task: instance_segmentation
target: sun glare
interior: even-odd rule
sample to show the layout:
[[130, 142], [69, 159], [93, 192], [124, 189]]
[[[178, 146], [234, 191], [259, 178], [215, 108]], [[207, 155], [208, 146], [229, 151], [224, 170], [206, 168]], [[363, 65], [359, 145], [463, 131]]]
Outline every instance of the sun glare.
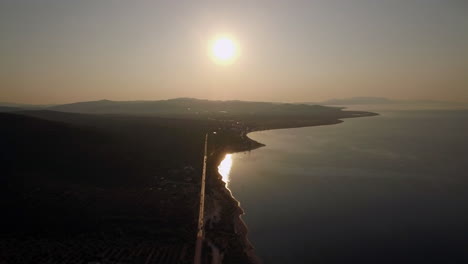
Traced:
[[219, 37], [214, 40], [211, 47], [211, 55], [214, 61], [219, 64], [231, 64], [236, 58], [238, 54], [238, 49], [235, 43], [231, 38], [227, 37]]
[[226, 183], [226, 187], [228, 186], [230, 179], [230, 173], [232, 165], [232, 155], [227, 153], [225, 157], [218, 167], [218, 171], [221, 175], [222, 176], [222, 180]]

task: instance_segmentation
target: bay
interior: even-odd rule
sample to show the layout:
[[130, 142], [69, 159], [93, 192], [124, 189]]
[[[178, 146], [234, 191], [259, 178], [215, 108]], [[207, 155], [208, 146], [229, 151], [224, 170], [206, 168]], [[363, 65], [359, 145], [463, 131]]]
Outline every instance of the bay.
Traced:
[[343, 123], [335, 125], [253, 132], [249, 137], [267, 146], [250, 152], [233, 154], [229, 188], [246, 213], [243, 218], [249, 229], [249, 236], [259, 256], [267, 263], [456, 263], [468, 259], [468, 139], [468, 110], [451, 111], [386, 111], [375, 117], [345, 119]]

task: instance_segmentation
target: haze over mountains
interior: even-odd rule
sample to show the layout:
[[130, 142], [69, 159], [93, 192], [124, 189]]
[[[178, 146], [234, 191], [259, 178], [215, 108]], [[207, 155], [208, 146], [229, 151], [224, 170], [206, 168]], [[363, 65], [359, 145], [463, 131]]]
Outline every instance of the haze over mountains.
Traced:
[[25, 110], [46, 110], [75, 113], [102, 114], [136, 114], [159, 115], [165, 116], [170, 115], [196, 116], [207, 115], [250, 115], [254, 114], [259, 115], [268, 115], [275, 114], [288, 115], [290, 112], [296, 114], [301, 113], [308, 114], [327, 111], [336, 111], [336, 108], [324, 107], [327, 106], [363, 106], [376, 105], [396, 108], [400, 107], [403, 109], [412, 108], [416, 109], [439, 108], [468, 108], [468, 103], [419, 100], [397, 100], [380, 97], [352, 97], [354, 98], [332, 99], [320, 102], [286, 103], [254, 102], [233, 100], [229, 101], [218, 101], [188, 98], [179, 98], [166, 100], [146, 101], [117, 101], [105, 100], [81, 102], [67, 104], [47, 105], [32, 105], [0, 102], [0, 112], [9, 112]]
[[332, 99], [320, 102], [305, 102], [305, 104], [318, 104], [326, 106], [343, 107], [350, 109], [367, 111], [408, 110], [445, 110], [468, 109], [468, 103], [460, 102], [443, 101], [425, 100], [400, 100], [381, 97], [354, 97], [350, 98], [344, 98]]
[[399, 102], [399, 101], [381, 97], [353, 97], [351, 98], [335, 99], [325, 100], [327, 101], [322, 101], [321, 104], [328, 105], [350, 105], [354, 104], [358, 105], [365, 104], [391, 104]]
[[316, 102], [308, 102], [309, 104], [332, 105], [402, 105], [425, 106], [438, 106], [455, 107], [459, 107], [463, 106], [468, 107], [468, 103], [458, 102], [443, 101], [427, 100], [403, 100], [391, 99], [383, 97], [352, 97], [350, 98], [336, 98], [324, 101]]
[[5, 111], [38, 109], [62, 112], [96, 114], [136, 114], [159, 115], [163, 116], [174, 115], [192, 116], [195, 117], [205, 115], [223, 115], [227, 116], [232, 115], [270, 115], [311, 114], [327, 112], [338, 112], [338, 108], [315, 105], [274, 103], [261, 102], [231, 101], [215, 101], [185, 98], [174, 99], [155, 101], [118, 101], [102, 100], [98, 101], [82, 102], [44, 107], [36, 107], [30, 106], [21, 108], [15, 107], [16, 108], [6, 107]]
[[185, 98], [174, 99], [158, 101], [124, 101], [120, 102], [105, 100], [90, 102], [86, 102], [54, 106], [47, 109], [52, 110], [66, 112], [89, 113], [120, 113], [143, 114], [185, 114], [189, 113], [194, 114], [212, 113], [231, 114], [276, 114], [280, 113], [285, 114], [289, 112], [300, 112], [325, 111], [336, 110], [321, 106], [316, 106], [292, 104], [283, 104], [260, 102], [230, 101], [215, 101]]
[[20, 111], [25, 109], [15, 107], [1, 106], [0, 107], [0, 112], [7, 112]]

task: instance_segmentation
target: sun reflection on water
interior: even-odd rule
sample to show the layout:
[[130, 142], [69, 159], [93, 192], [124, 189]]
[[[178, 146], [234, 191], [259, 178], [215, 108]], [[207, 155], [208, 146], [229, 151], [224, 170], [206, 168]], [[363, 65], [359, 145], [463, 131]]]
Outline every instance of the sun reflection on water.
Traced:
[[221, 175], [222, 176], [222, 180], [226, 183], [226, 187], [228, 186], [230, 179], [230, 172], [232, 165], [232, 154], [226, 154], [225, 158], [222, 161], [218, 167], [218, 171]]

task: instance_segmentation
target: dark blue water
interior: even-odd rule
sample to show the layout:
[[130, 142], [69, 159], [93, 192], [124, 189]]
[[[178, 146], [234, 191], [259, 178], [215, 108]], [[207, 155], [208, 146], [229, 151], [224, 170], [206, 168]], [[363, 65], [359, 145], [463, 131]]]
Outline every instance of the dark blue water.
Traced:
[[249, 236], [259, 256], [267, 263], [468, 263], [468, 111], [395, 111], [382, 113], [376, 117], [346, 119], [344, 123], [337, 125], [258, 132], [249, 134], [251, 138], [268, 146], [248, 153], [233, 154], [230, 189], [245, 211], [244, 219], [250, 230]]

